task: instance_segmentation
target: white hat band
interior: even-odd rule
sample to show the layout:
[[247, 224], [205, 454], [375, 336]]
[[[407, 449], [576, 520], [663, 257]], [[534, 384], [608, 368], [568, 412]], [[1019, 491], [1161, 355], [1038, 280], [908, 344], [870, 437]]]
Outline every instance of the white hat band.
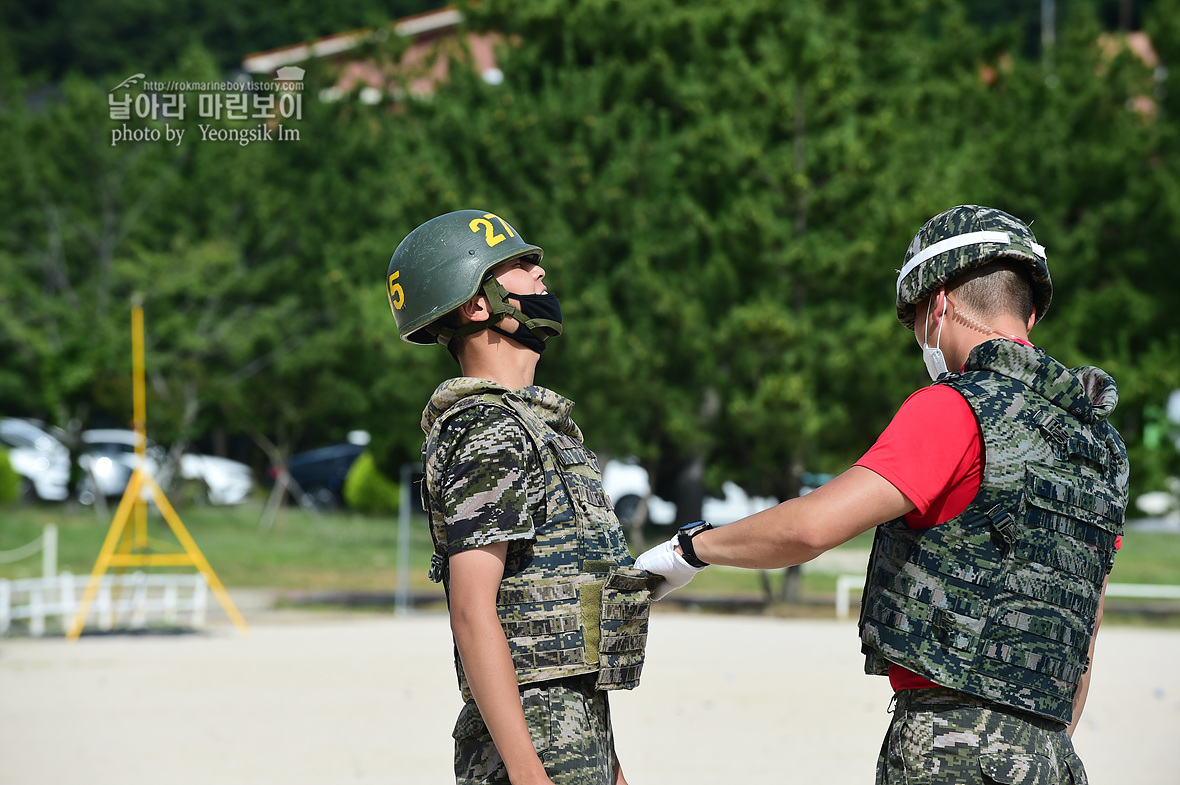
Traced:
[[899, 273], [896, 286], [898, 299], [900, 296], [900, 287], [903, 280], [909, 272], [934, 256], [970, 245], [988, 243], [1010, 243], [1010, 237], [1007, 232], [995, 231], [977, 231], [948, 238], [929, 246], [913, 256], [902, 268]]

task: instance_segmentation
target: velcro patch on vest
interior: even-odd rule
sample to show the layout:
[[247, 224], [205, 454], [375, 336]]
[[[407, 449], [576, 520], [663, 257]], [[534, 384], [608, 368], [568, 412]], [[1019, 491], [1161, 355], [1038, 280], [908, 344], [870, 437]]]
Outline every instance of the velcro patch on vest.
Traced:
[[580, 584], [579, 588], [580, 596], [580, 607], [582, 618], [588, 662], [596, 664], [599, 660], [599, 647], [601, 636], [601, 625], [604, 609], [602, 598], [603, 581], [592, 581]]
[[608, 573], [616, 566], [615, 562], [607, 560], [587, 560], [582, 563], [581, 571], [588, 573]]

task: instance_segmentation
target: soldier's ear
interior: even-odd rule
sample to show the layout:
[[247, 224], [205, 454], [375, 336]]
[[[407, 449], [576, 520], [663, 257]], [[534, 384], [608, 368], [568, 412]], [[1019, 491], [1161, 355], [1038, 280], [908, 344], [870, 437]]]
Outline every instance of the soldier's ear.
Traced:
[[465, 319], [472, 322], [480, 322], [489, 320], [491, 317], [490, 305], [487, 296], [482, 294], [477, 294], [459, 308], [460, 312]]

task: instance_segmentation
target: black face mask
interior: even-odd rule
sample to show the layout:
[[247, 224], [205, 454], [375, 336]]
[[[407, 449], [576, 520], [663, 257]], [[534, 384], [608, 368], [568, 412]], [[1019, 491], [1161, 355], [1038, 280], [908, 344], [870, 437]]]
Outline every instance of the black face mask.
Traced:
[[513, 332], [509, 332], [496, 325], [491, 325], [489, 329], [514, 340], [540, 354], [544, 351], [546, 339], [562, 334], [562, 318], [559, 301], [556, 295], [550, 293], [529, 295], [509, 293], [509, 296], [521, 302], [517, 313], [513, 316], [520, 322]]

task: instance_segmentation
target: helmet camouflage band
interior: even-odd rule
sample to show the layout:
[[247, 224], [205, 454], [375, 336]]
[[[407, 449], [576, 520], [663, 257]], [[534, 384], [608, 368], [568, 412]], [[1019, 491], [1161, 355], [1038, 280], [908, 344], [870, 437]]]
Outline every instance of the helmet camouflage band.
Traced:
[[907, 250], [897, 281], [896, 309], [899, 320], [909, 329], [914, 329], [916, 304], [927, 297], [942, 285], [960, 274], [992, 262], [1008, 260], [1023, 263], [1031, 278], [1037, 322], [1043, 317], [1052, 297], [1052, 287], [1044, 247], [1038, 244], [1028, 225], [1001, 210], [974, 205], [960, 205], [933, 217], [918, 231]]
[[436, 322], [480, 292], [489, 270], [501, 263], [520, 257], [532, 257], [534, 264], [542, 261], [543, 249], [525, 242], [507, 222], [495, 215], [481, 210], [463, 210], [442, 215], [426, 222], [410, 232], [393, 253], [387, 271], [387, 295], [402, 341], [419, 344], [447, 343], [451, 330], [442, 330]]

